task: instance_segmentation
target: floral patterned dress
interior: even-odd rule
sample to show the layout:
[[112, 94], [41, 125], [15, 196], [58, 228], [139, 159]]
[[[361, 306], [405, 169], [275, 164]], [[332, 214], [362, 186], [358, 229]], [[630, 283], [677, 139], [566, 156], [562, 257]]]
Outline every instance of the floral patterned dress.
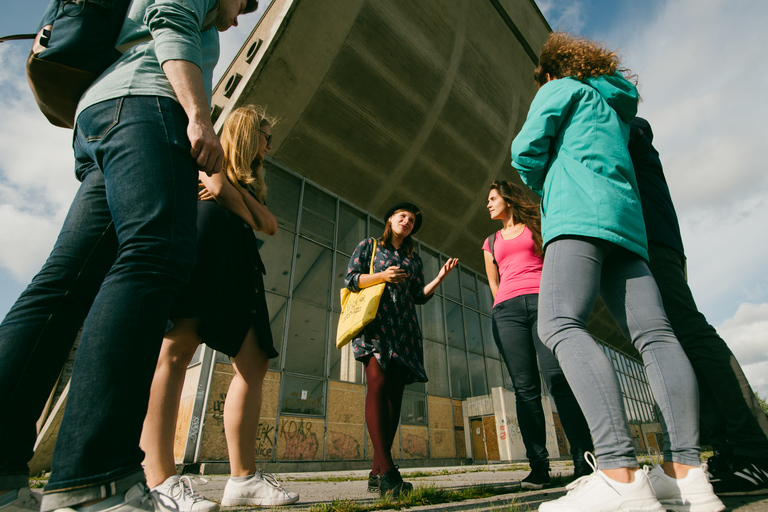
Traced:
[[[424, 294], [425, 286], [422, 261], [416, 252], [408, 258], [403, 250], [392, 247], [383, 247], [381, 243], [377, 243], [374, 265], [374, 273], [383, 271], [392, 266], [398, 266], [408, 274], [402, 283], [386, 283], [376, 316], [351, 343], [355, 358], [360, 361], [371, 355], [376, 357], [382, 369], [386, 371], [390, 364], [399, 364], [409, 370], [406, 383], [428, 381], [424, 367], [423, 340], [415, 305], [424, 304], [432, 297]], [[372, 239], [366, 239], [359, 243], [351, 256], [345, 281], [347, 288], [353, 291], [359, 291], [358, 281], [359, 275], [370, 273], [370, 259], [373, 247]]]

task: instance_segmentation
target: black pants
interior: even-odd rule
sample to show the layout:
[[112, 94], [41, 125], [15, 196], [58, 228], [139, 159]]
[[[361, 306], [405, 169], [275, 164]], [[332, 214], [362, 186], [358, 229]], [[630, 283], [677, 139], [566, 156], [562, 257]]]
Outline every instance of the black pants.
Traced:
[[541, 380], [539, 376], [539, 364], [550, 393], [554, 399], [563, 427], [570, 444], [574, 461], [583, 461], [584, 452], [593, 450], [589, 427], [554, 354], [540, 341], [537, 330], [538, 294], [528, 294], [512, 298], [494, 306], [492, 315], [493, 335], [510, 373], [515, 391], [517, 417], [530, 467], [548, 467], [548, 452], [546, 448], [546, 427], [541, 396]]
[[693, 367], [697, 377], [701, 405], [702, 443], [708, 443], [718, 451], [739, 456], [768, 459], [768, 422], [739, 364], [726, 344], [698, 310], [686, 279], [684, 256], [670, 247], [656, 243], [649, 243], [650, 262], [649, 267], [659, 288], [667, 316], [674, 331]]

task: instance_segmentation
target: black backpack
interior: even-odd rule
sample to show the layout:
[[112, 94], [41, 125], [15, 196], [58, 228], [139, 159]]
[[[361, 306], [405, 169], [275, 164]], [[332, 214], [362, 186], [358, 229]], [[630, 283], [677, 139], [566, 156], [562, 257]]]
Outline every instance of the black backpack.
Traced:
[[[72, 128], [77, 105], [83, 93], [104, 71], [123, 54], [114, 47], [132, 0], [50, 0], [38, 28], [38, 33], [0, 38], [0, 42], [15, 39], [35, 39], [27, 64], [27, 75], [30, 86], [40, 109], [50, 122], [56, 126]], [[205, 30], [213, 26], [219, 6], [218, 2], [207, 14], [201, 29]], [[143, 38], [133, 44], [149, 40]], [[120, 48], [123, 52], [129, 48]]]

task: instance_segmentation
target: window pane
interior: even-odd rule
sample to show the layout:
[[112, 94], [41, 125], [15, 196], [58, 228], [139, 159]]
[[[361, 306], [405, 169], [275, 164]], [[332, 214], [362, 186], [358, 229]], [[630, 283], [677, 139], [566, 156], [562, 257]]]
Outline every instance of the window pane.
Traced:
[[486, 384], [484, 359], [482, 355], [480, 355], [469, 353], [469, 371], [472, 387], [472, 396], [480, 396], [488, 394]]
[[481, 329], [480, 317], [479, 313], [470, 310], [465, 308], [464, 311], [466, 326], [466, 330], [467, 344], [469, 351], [482, 355], [483, 353], [483, 341]]
[[314, 187], [305, 183], [303, 202], [303, 208], [300, 232], [304, 235], [332, 248], [333, 240], [334, 227], [336, 212], [336, 199]]
[[425, 338], [445, 344], [443, 312], [443, 299], [439, 297], [434, 297], [422, 307], [422, 319], [423, 333]]
[[276, 235], [268, 239], [260, 249], [260, 254], [267, 270], [264, 278], [266, 290], [276, 292], [285, 296], [289, 295], [289, 284], [294, 242], [294, 234], [283, 229], [278, 229]]
[[418, 425], [426, 425], [426, 399], [424, 395], [416, 395], [408, 393], [405, 393], [403, 397], [401, 412], [401, 424]]
[[[461, 302], [459, 278], [459, 272], [453, 271], [446, 277], [441, 286], [444, 295], [456, 301]], [[441, 257], [441, 265], [445, 263], [445, 259]]]
[[489, 315], [492, 313], [493, 299], [491, 292], [490, 287], [487, 283], [478, 280], [478, 288], [480, 303], [480, 308], [481, 312]]
[[324, 415], [325, 403], [325, 396], [324, 381], [320, 380], [300, 377], [288, 375], [284, 375], [282, 383], [283, 387], [281, 409], [281, 413], [316, 415], [320, 416]]
[[446, 353], [445, 346], [426, 340], [424, 341], [425, 361], [425, 366], [429, 380], [428, 385], [430, 395], [447, 397], [449, 396], [448, 375]]
[[295, 268], [293, 298], [299, 298], [323, 306], [327, 307], [329, 303], [331, 261], [332, 251], [319, 245], [300, 238], [298, 244]]
[[339, 212], [339, 217], [336, 249], [343, 252], [349, 257], [361, 240], [366, 239], [366, 224], [367, 216], [363, 213], [341, 202]]
[[492, 318], [484, 315], [482, 316], [483, 340], [485, 351], [485, 355], [497, 359], [501, 358], [499, 351], [493, 336], [492, 327]]
[[[440, 269], [439, 257], [436, 253], [423, 246], [422, 246], [419, 255], [422, 260], [424, 271], [425, 282], [429, 282], [436, 277]], [[442, 285], [437, 288], [436, 294], [442, 294]]]
[[321, 217], [314, 213], [305, 209], [302, 215], [301, 226], [300, 233], [305, 236], [322, 244], [328, 247], [332, 247], [333, 240], [334, 222]]
[[446, 315], [447, 337], [447, 341], [450, 346], [456, 347], [465, 350], [464, 328], [462, 314], [462, 310], [461, 305], [445, 300]]
[[406, 391], [411, 391], [415, 392], [424, 393], [426, 392], [426, 384], [422, 382], [413, 382], [415, 383], [408, 384], [404, 387]]
[[368, 236], [378, 238], [383, 234], [384, 228], [384, 224], [375, 219], [371, 218], [370, 221], [370, 228]]
[[274, 358], [270, 360], [269, 369], [279, 371], [280, 367], [280, 362], [283, 350], [283, 343], [285, 327], [285, 319], [287, 299], [278, 295], [270, 293], [266, 293], [266, 297], [270, 318], [270, 327], [272, 332], [274, 348], [281, 353], [279, 357]]
[[503, 387], [503, 381], [501, 365], [504, 365], [498, 361], [494, 359], [490, 359], [486, 358], [486, 364], [488, 375], [488, 379], [490, 388], [492, 389], [496, 387]]
[[275, 216], [280, 228], [295, 232], [300, 194], [301, 180], [291, 175], [277, 167], [268, 163], [265, 163], [264, 173], [265, 181], [267, 185], [267, 194], [266, 203], [270, 211]]
[[345, 286], [344, 281], [348, 268], [350, 257], [340, 253], [336, 253], [335, 270], [331, 287], [333, 310], [338, 313], [341, 309], [340, 303], [341, 291]]
[[449, 360], [451, 376], [451, 393], [453, 398], [466, 398], [471, 396], [471, 392], [469, 382], [467, 366], [466, 353], [462, 350], [449, 347]]
[[325, 375], [325, 360], [328, 330], [328, 313], [326, 309], [298, 300], [292, 300], [291, 307], [286, 354], [284, 354], [286, 371], [321, 377]]
[[479, 310], [479, 301], [477, 291], [477, 286], [476, 286], [474, 273], [471, 273], [461, 267], [460, 272], [460, 278], [463, 291], [462, 289], [463, 302], [465, 306], [468, 306], [476, 310]]

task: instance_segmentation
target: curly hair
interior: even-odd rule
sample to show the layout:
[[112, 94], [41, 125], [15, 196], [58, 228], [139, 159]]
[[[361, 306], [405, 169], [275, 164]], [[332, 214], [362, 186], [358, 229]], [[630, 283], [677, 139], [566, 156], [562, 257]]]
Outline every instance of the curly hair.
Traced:
[[505, 202], [511, 211], [514, 221], [525, 224], [532, 233], [534, 244], [534, 253], [538, 256], [543, 256], [543, 243], [541, 233], [541, 223], [540, 208], [538, 204], [531, 200], [522, 187], [509, 181], [500, 181], [496, 180], [490, 186], [490, 190], [496, 190], [499, 195]]
[[552, 78], [574, 77], [580, 80], [591, 77], [614, 74], [618, 71], [624, 74], [626, 78], [634, 78], [629, 70], [620, 68], [620, 58], [617, 53], [608, 49], [603, 45], [585, 38], [572, 35], [565, 32], [552, 32], [542, 48], [538, 65], [534, 71], [534, 79], [539, 88], [548, 81], [547, 74]]
[[247, 189], [259, 202], [264, 203], [266, 195], [266, 186], [261, 172], [263, 163], [258, 154], [259, 142], [261, 135], [260, 129], [266, 126], [271, 126], [275, 124], [275, 119], [267, 115], [264, 108], [251, 105], [246, 105], [231, 112], [225, 121], [220, 139], [224, 152], [223, 168], [230, 182], [238, 189]]

